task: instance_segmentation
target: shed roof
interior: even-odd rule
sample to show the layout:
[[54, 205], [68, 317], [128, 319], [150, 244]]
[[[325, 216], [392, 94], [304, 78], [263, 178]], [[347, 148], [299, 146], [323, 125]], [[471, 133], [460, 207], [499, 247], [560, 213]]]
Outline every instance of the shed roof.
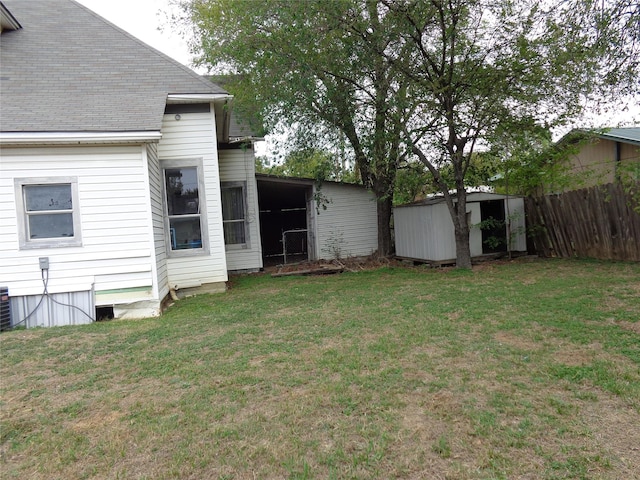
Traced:
[[4, 5], [22, 27], [14, 31], [3, 31], [0, 52], [1, 71], [0, 82], [0, 132], [109, 132], [160, 131], [167, 95], [190, 95], [227, 96], [227, 92], [169, 57], [142, 42], [73, 0], [3, 0]]
[[[468, 192], [466, 196], [466, 203], [472, 203], [496, 200], [523, 198], [518, 195], [507, 195], [488, 192]], [[446, 201], [444, 196], [440, 194], [425, 199], [410, 203], [396, 206], [393, 207], [395, 208], [414, 207], [435, 205], [447, 202]], [[454, 199], [454, 202], [458, 197], [455, 193], [451, 195]]]

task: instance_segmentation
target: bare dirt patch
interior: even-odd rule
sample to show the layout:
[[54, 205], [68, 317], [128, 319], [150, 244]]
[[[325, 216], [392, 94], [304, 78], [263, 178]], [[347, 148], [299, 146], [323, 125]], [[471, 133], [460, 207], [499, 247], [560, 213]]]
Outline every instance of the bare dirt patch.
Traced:
[[592, 363], [597, 356], [602, 352], [602, 346], [597, 343], [596, 343], [585, 346], [580, 346], [573, 344], [564, 344], [559, 346], [559, 350], [553, 354], [553, 358], [559, 363], [570, 366], [577, 366], [586, 365]]
[[89, 433], [93, 431], [109, 428], [115, 423], [120, 421], [123, 416], [123, 413], [115, 411], [108, 412], [96, 411], [92, 411], [87, 417], [75, 422], [72, 426], [73, 430], [80, 433]]
[[541, 345], [533, 340], [522, 337], [509, 332], [504, 332], [500, 331], [502, 332], [498, 332], [494, 335], [494, 339], [498, 342], [519, 349], [527, 351], [535, 351], [540, 349]]
[[[627, 371], [632, 372], [637, 370], [633, 361], [624, 355], [611, 353], [605, 350], [600, 342], [595, 342], [585, 345], [563, 342], [552, 342], [548, 341], [547, 343], [552, 345], [555, 351], [551, 354], [551, 358], [555, 361], [562, 364], [573, 367], [589, 365], [597, 361], [602, 361], [611, 363], [614, 370]], [[639, 381], [640, 381], [640, 376], [636, 375]]]
[[619, 321], [614, 323], [619, 326], [619, 327], [625, 330], [627, 330], [637, 334], [640, 335], [640, 322]]

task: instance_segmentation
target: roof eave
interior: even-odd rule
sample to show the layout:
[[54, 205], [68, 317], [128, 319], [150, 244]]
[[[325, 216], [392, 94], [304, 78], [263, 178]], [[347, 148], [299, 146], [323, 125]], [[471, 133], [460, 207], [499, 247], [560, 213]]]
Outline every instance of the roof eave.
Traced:
[[0, 145], [6, 146], [13, 145], [58, 145], [81, 144], [116, 144], [129, 143], [134, 144], [158, 142], [162, 137], [161, 131], [128, 131], [126, 132], [0, 132]]
[[600, 138], [618, 142], [626, 143], [631, 144], [638, 146], [640, 146], [640, 141], [639, 141], [635, 139], [622, 136], [604, 133], [605, 134], [600, 134], [598, 135]]
[[582, 138], [587, 137], [591, 137], [591, 139], [603, 139], [611, 141], [625, 143], [640, 146], [640, 140], [635, 138], [610, 132], [611, 129], [577, 129], [573, 129], [555, 143], [560, 144], [565, 143], [579, 136]]
[[233, 96], [227, 93], [206, 93], [202, 94], [168, 94], [167, 99], [167, 104], [184, 103], [193, 103], [212, 102], [221, 100], [225, 100], [233, 98]]

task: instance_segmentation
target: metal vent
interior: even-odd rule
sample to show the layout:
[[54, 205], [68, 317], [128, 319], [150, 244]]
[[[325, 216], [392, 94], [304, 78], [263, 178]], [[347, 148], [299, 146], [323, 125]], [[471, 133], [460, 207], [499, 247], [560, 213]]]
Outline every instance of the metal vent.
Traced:
[[10, 329], [11, 327], [10, 302], [8, 292], [8, 287], [0, 287], [0, 331], [5, 331]]

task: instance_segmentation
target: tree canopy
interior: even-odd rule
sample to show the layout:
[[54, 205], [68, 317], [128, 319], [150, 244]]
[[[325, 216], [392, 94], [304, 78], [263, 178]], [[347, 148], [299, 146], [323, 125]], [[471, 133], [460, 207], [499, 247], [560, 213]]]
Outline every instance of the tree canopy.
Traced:
[[529, 133], [551, 128], [576, 117], [588, 105], [600, 105], [613, 96], [637, 92], [640, 6], [632, 0], [558, 0], [547, 2], [524, 0], [321, 0], [293, 1], [183, 0], [190, 22], [195, 28], [200, 61], [220, 73], [238, 73], [238, 102], [258, 106], [268, 127], [284, 119], [291, 125], [299, 125], [317, 135], [341, 134], [348, 141], [360, 178], [378, 197], [379, 254], [391, 253], [390, 217], [398, 167], [420, 161], [446, 199], [456, 231], [457, 265], [470, 268], [469, 229], [466, 212], [466, 188], [476, 152], [499, 145], [505, 134], [525, 138]]
[[[401, 126], [408, 120], [403, 99], [406, 79], [382, 56], [374, 52], [389, 43], [384, 32], [392, 31], [378, 12], [376, 3], [335, 0], [313, 0], [302, 2], [271, 0], [260, 2], [246, 2], [234, 0], [194, 0], [185, 4], [195, 27], [202, 62], [223, 73], [241, 74], [235, 89], [239, 103], [262, 105], [265, 124], [272, 127], [283, 119], [315, 135], [331, 135], [338, 131], [349, 144], [353, 161], [364, 185], [373, 190], [378, 200], [378, 252], [383, 255], [391, 253], [390, 219], [396, 169], [401, 155]], [[375, 30], [375, 35], [362, 38], [356, 31]]]
[[351, 183], [356, 183], [356, 178], [352, 170], [347, 167], [341, 159], [329, 152], [312, 148], [290, 151], [281, 163], [271, 165], [266, 157], [256, 157], [256, 172], [261, 173], [281, 176], [307, 178], [319, 181], [327, 180]]

